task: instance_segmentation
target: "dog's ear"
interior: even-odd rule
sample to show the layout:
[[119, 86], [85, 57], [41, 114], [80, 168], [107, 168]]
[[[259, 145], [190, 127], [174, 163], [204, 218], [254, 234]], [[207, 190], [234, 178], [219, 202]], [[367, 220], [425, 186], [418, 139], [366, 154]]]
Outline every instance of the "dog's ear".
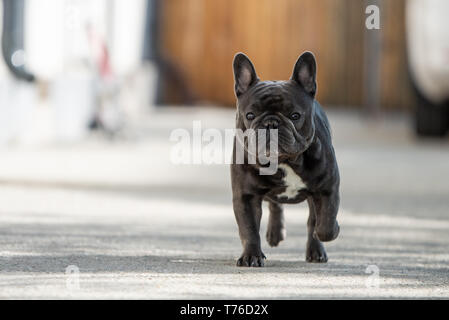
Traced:
[[257, 77], [254, 66], [250, 60], [245, 54], [241, 53], [237, 53], [234, 58], [233, 65], [235, 84], [235, 93], [237, 97], [244, 93], [253, 85], [258, 82], [259, 79]]
[[306, 51], [299, 57], [295, 65], [291, 79], [295, 81], [304, 88], [306, 92], [310, 94], [313, 98], [315, 96], [317, 88], [316, 79], [316, 61], [312, 52]]

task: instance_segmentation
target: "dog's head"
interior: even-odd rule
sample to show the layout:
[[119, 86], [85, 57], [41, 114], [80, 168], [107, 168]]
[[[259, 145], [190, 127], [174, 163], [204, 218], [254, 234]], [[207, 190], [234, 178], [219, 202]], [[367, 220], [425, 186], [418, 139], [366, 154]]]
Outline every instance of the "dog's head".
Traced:
[[314, 119], [314, 99], [316, 91], [316, 64], [314, 56], [311, 52], [304, 52], [298, 59], [294, 67], [291, 79], [286, 81], [259, 81], [254, 66], [245, 54], [239, 53], [235, 56], [233, 64], [235, 81], [235, 92], [237, 99], [237, 128], [244, 130], [251, 129], [256, 130], [261, 129], [278, 129], [278, 147], [279, 157], [293, 157], [305, 151], [312, 142], [315, 132]]

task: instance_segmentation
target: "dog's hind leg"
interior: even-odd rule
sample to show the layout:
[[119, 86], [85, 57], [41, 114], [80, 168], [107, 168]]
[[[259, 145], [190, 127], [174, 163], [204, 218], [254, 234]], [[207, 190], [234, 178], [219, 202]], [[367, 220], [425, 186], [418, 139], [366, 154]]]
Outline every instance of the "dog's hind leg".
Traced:
[[286, 233], [283, 209], [281, 204], [269, 201], [269, 219], [266, 236], [266, 239], [269, 245], [273, 247], [278, 245], [280, 241], [284, 240], [286, 237]]

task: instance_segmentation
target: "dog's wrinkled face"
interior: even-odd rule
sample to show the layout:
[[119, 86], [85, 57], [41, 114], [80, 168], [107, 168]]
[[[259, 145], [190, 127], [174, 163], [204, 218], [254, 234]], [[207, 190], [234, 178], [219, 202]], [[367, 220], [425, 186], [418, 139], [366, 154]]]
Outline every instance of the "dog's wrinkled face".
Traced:
[[315, 131], [313, 118], [314, 114], [314, 98], [316, 91], [316, 63], [313, 54], [305, 51], [298, 59], [295, 65], [291, 79], [286, 81], [259, 81], [253, 65], [247, 56], [242, 53], [237, 54], [234, 59], [235, 92], [237, 99], [237, 127], [242, 130], [251, 129], [278, 129], [278, 141], [279, 157], [291, 158], [305, 151], [312, 142]]

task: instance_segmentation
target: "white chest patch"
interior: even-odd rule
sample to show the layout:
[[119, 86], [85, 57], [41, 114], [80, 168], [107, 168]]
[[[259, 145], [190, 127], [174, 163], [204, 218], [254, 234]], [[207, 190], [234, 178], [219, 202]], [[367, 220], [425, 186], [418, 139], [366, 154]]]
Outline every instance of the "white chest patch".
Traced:
[[293, 198], [297, 195], [298, 191], [302, 189], [306, 189], [307, 187], [300, 177], [297, 175], [291, 167], [285, 164], [280, 164], [279, 167], [280, 168], [284, 171], [285, 175], [283, 179], [284, 185], [286, 186], [286, 190], [282, 193], [277, 195], [278, 197], [282, 197]]

